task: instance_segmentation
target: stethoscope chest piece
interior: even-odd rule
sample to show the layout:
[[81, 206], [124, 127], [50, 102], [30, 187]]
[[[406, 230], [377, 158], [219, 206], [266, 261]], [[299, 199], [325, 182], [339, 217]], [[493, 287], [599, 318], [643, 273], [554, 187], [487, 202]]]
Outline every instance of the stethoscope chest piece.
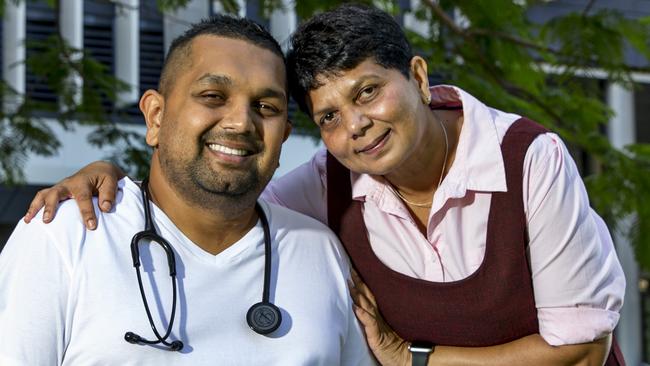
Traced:
[[259, 334], [265, 335], [273, 332], [279, 327], [282, 319], [280, 309], [272, 303], [263, 301], [253, 305], [248, 311], [246, 317], [248, 325], [251, 329]]

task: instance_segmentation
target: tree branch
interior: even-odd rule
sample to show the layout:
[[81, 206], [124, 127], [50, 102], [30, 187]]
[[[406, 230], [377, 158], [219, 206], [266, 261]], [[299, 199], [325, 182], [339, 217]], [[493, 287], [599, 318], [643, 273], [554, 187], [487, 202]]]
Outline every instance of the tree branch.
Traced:
[[539, 44], [532, 41], [520, 38], [504, 32], [496, 31], [480, 28], [475, 28], [464, 31], [468, 36], [472, 37], [476, 35], [481, 36], [485, 36], [497, 38], [508, 41], [511, 43], [522, 46], [527, 48], [534, 49], [539, 51], [546, 52], [560, 56], [564, 55], [561, 51], [545, 46]]
[[585, 7], [582, 12], [582, 17], [586, 17], [591, 9], [595, 3], [595, 0], [590, 0]]

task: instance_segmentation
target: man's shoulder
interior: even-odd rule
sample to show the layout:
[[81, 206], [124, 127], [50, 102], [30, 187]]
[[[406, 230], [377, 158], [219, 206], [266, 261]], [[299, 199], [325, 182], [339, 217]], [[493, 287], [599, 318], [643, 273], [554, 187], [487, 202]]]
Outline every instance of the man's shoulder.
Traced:
[[[77, 204], [73, 199], [69, 199], [60, 203], [56, 211], [56, 215], [50, 223], [44, 223], [42, 218], [43, 212], [43, 208], [38, 212], [29, 224], [18, 223], [16, 230], [23, 229], [31, 233], [45, 233], [55, 238], [60, 237], [77, 236], [82, 235], [86, 230]], [[97, 205], [96, 199], [93, 199], [94, 207]]]
[[42, 210], [28, 223], [21, 221], [16, 225], [2, 252], [3, 259], [9, 262], [20, 262], [22, 257], [32, 259], [46, 256], [48, 265], [59, 263], [70, 270], [78, 260], [86, 233], [86, 229], [83, 224], [76, 203], [67, 201], [61, 203], [52, 222], [45, 224], [42, 219]]
[[[67, 257], [66, 253], [73, 257], [77, 256], [83, 248], [86, 241], [99, 241], [110, 236], [111, 232], [118, 226], [124, 227], [124, 223], [134, 222], [133, 217], [133, 208], [137, 197], [133, 191], [133, 188], [121, 182], [116, 197], [116, 203], [110, 213], [105, 213], [99, 210], [97, 198], [93, 197], [93, 206], [98, 222], [97, 228], [92, 231], [88, 230], [83, 222], [77, 203], [72, 198], [60, 203], [53, 220], [49, 224], [42, 221], [43, 210], [39, 211], [29, 224], [19, 221], [14, 233], [20, 232], [22, 240], [31, 237], [44, 239], [51, 245], [55, 245], [61, 254]], [[134, 183], [129, 184], [136, 187]]]
[[[50, 223], [46, 224], [42, 221], [43, 210], [42, 208], [28, 225], [35, 230], [42, 230], [53, 233], [71, 230], [80, 231], [85, 231], [85, 226], [83, 222], [79, 207], [74, 199], [68, 199], [60, 203], [57, 209], [55, 218]], [[93, 208], [98, 221], [113, 220], [120, 216], [127, 215], [131, 209], [137, 197], [134, 191], [138, 187], [133, 182], [125, 179], [120, 180], [113, 209], [109, 213], [104, 213], [99, 209], [97, 197], [92, 197]], [[97, 230], [101, 231], [102, 227], [98, 225]]]

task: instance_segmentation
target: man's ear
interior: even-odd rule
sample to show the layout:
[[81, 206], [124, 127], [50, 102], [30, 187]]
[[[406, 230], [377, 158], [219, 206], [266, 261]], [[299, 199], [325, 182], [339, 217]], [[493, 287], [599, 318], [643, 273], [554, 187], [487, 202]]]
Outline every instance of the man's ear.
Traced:
[[149, 146], [156, 147], [158, 146], [158, 138], [164, 110], [164, 97], [155, 90], [149, 89], [142, 96], [139, 103], [139, 107], [143, 114], [147, 125], [146, 141]]
[[428, 74], [428, 66], [426, 62], [422, 57], [418, 56], [414, 56], [410, 62], [410, 70], [418, 87], [421, 96], [423, 100], [427, 100], [430, 96]]
[[285, 127], [285, 131], [283, 139], [283, 143], [284, 142], [287, 140], [291, 133], [293, 124], [291, 120], [288, 119]]

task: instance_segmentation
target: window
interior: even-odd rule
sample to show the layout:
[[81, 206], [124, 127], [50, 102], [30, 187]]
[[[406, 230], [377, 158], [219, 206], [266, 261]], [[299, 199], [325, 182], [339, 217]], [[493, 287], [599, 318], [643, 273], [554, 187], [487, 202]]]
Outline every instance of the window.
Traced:
[[[55, 34], [56, 30], [56, 11], [43, 0], [36, 1], [26, 1], [26, 56], [28, 59], [38, 53], [41, 50], [29, 44], [35, 41], [42, 41]], [[54, 92], [48, 87], [45, 79], [35, 75], [31, 69], [27, 66], [25, 83], [26, 87], [26, 96], [35, 101], [56, 104], [58, 100]]]
[[[639, 143], [650, 143], [650, 84], [639, 84], [635, 92], [635, 107], [636, 141]], [[641, 300], [641, 316], [642, 338], [642, 360], [647, 363], [650, 362], [650, 273], [645, 272], [641, 272], [639, 283], [639, 288]]]
[[[3, 55], [3, 42], [4, 22], [0, 21], [0, 55]], [[4, 73], [4, 56], [3, 56], [1, 57], [0, 58], [0, 70], [3, 70]], [[3, 104], [3, 101], [4, 97], [0, 94], [0, 108]], [[3, 83], [4, 81], [4, 74], [3, 76]]]
[[640, 84], [635, 92], [635, 105], [636, 131], [636, 140], [640, 143], [650, 143], [650, 84]]
[[[113, 4], [109, 2], [97, 1], [84, 1], [84, 36], [83, 45], [84, 49], [91, 57], [105, 66], [105, 73], [113, 76], [114, 70], [113, 25], [113, 21], [115, 13], [115, 8]], [[106, 113], [109, 114], [113, 111], [113, 102], [106, 96], [102, 96], [102, 105]], [[94, 86], [84, 84], [84, 88], [91, 88]]]
[[165, 54], [164, 44], [163, 21], [163, 15], [158, 9], [156, 0], [141, 0], [140, 19], [140, 73], [140, 92], [142, 93], [149, 89], [157, 89], [158, 83], [162, 68]]
[[[140, 0], [139, 23], [140, 38], [139, 47], [139, 91], [142, 95], [147, 89], [157, 89], [159, 80], [163, 65], [165, 55], [163, 15], [158, 8], [157, 0]], [[119, 122], [138, 123], [143, 123], [143, 117], [137, 102], [126, 107], [121, 111], [124, 115], [116, 117]]]
[[411, 0], [398, 0], [397, 3], [398, 9], [398, 13], [395, 18], [398, 23], [403, 27], [404, 25], [404, 19], [405, 13], [409, 12], [413, 9], [412, 8]]
[[263, 4], [261, 0], [247, 0], [246, 3], [246, 17], [255, 21], [261, 25], [268, 30], [270, 29], [270, 23], [269, 18], [264, 16], [264, 10], [262, 6]]
[[[602, 102], [606, 103], [606, 97], [605, 96], [607, 84], [606, 80], [602, 79], [582, 77], [575, 77], [570, 82], [566, 82], [564, 86], [571, 89], [576, 88], [585, 92], [585, 96], [599, 99]], [[588, 152], [581, 148], [568, 143], [564, 141], [567, 145], [567, 148], [575, 162], [579, 172], [582, 177], [585, 177], [599, 172], [601, 168], [598, 162]], [[606, 125], [599, 126], [601, 135], [606, 135]]]

